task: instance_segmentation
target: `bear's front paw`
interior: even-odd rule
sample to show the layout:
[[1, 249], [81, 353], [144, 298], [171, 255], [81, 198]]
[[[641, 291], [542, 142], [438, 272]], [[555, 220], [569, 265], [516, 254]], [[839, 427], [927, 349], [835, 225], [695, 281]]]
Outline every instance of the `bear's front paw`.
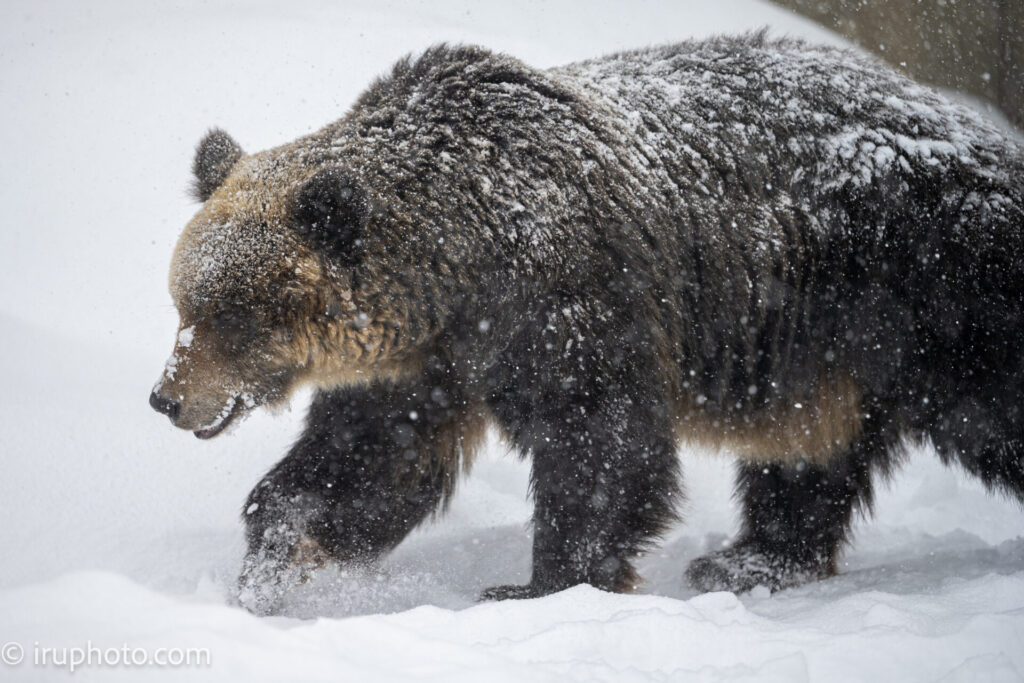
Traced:
[[280, 607], [280, 600], [282, 592], [266, 585], [244, 583], [240, 580], [238, 589], [233, 604], [243, 608], [255, 616], [261, 617], [278, 615]]
[[686, 577], [692, 587], [705, 592], [717, 591], [746, 592], [760, 585], [767, 586], [772, 592], [830, 576], [833, 572], [822, 562], [801, 563], [783, 556], [766, 553], [757, 549], [749, 542], [741, 542], [732, 547], [692, 560], [686, 572]]
[[238, 588], [236, 596], [238, 604], [257, 616], [272, 616], [280, 610], [281, 601], [287, 590], [301, 581], [302, 573], [298, 566], [269, 557], [264, 553], [250, 553], [245, 559], [237, 584]]
[[510, 584], [491, 587], [482, 591], [478, 599], [480, 601], [496, 601], [514, 599], [527, 599], [539, 597], [555, 591], [544, 590], [532, 584], [520, 585], [514, 585]]

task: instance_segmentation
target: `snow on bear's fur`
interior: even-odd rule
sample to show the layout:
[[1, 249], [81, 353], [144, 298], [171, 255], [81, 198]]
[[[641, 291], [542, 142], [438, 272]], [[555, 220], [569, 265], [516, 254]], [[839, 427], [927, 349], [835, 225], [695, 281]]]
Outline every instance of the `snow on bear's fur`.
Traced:
[[632, 51], [545, 71], [475, 47], [435, 47], [375, 81], [341, 120], [285, 146], [247, 156], [223, 131], [211, 131], [197, 150], [195, 193], [203, 203], [174, 252], [169, 286], [181, 318], [179, 342], [150, 402], [179, 426], [207, 439], [256, 406], [281, 402], [301, 383], [318, 387], [304, 434], [244, 504], [249, 546], [238, 589], [241, 602], [258, 613], [273, 612], [285, 590], [322, 562], [371, 562], [444, 505], [489, 423], [532, 462], [534, 552], [531, 583], [488, 589], [485, 598], [539, 596], [580, 583], [626, 592], [638, 582], [631, 563], [673, 519], [681, 499], [675, 449], [684, 440], [737, 451], [745, 528], [730, 548], [694, 561], [687, 576], [700, 589], [779, 588], [832, 574], [854, 510], [870, 506], [872, 472], [892, 469], [905, 443], [926, 439], [993, 487], [1024, 498], [1024, 370], [1019, 341], [1024, 333], [1024, 149], [963, 107], [853, 53], [755, 34]]

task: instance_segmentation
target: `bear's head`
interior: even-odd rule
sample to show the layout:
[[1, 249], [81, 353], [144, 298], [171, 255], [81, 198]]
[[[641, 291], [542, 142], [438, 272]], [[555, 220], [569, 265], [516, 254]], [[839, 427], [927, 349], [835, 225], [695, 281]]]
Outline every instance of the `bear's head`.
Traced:
[[301, 383], [334, 386], [401, 374], [416, 363], [415, 339], [426, 335], [416, 324], [386, 261], [394, 246], [387, 230], [356, 169], [341, 166], [316, 149], [324, 147], [311, 138], [249, 156], [226, 133], [214, 129], [199, 143], [194, 162], [194, 195], [204, 204], [182, 233], [172, 258], [169, 286], [180, 320], [176, 346], [150, 397], [150, 405], [202, 439], [215, 436], [233, 420], [257, 406], [281, 403]]

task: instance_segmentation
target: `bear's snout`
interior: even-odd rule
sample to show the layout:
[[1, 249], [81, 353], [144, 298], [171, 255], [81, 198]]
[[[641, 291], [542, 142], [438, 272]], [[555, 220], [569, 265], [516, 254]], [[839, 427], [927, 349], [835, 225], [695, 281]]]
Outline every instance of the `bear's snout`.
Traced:
[[158, 412], [167, 415], [170, 419], [172, 424], [176, 422], [181, 411], [181, 403], [172, 399], [168, 399], [162, 396], [154, 389], [149, 398], [149, 403], [152, 408]]

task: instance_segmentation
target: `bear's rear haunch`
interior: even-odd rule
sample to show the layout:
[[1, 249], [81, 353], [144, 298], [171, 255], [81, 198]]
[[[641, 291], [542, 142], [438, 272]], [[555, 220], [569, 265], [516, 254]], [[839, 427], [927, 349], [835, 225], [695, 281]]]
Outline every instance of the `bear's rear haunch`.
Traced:
[[639, 582], [631, 563], [674, 519], [681, 500], [677, 448], [688, 440], [740, 455], [738, 494], [744, 508], [743, 533], [729, 548], [692, 562], [686, 577], [702, 590], [778, 589], [832, 574], [854, 510], [870, 508], [872, 474], [891, 471], [907, 443], [931, 441], [944, 461], [957, 461], [991, 487], [1024, 498], [1024, 147], [967, 110], [859, 55], [758, 34], [640, 50], [545, 71], [479, 48], [441, 46], [400, 62], [367, 90], [341, 120], [290, 144], [249, 156], [222, 131], [213, 131], [198, 145], [194, 190], [203, 206], [185, 229], [173, 256], [169, 286], [181, 318], [177, 345], [150, 402], [178, 426], [207, 439], [256, 406], [283, 401], [298, 384], [317, 387], [304, 434], [244, 504], [248, 544], [238, 591], [241, 603], [260, 614], [276, 610], [285, 591], [321, 562], [365, 563], [392, 549], [417, 525], [445, 506], [489, 424], [532, 462], [533, 570], [528, 585], [489, 588], [484, 598], [537, 597], [580, 583], [626, 592]]

